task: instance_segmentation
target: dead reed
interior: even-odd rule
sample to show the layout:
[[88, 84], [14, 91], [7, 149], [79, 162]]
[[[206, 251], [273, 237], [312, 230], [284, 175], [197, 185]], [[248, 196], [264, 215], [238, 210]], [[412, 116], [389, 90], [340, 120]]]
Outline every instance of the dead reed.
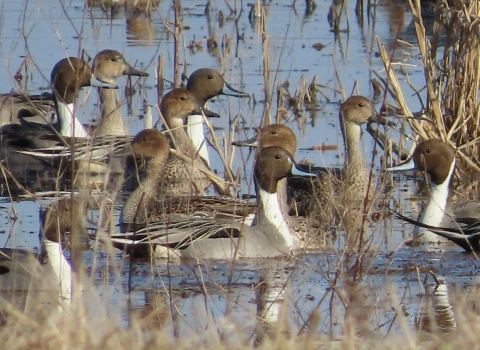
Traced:
[[[4, 312], [0, 332], [0, 342], [10, 349], [124, 349], [141, 348], [150, 349], [167, 348], [187, 349], [193, 346], [209, 349], [292, 349], [300, 347], [318, 349], [431, 349], [456, 347], [477, 349], [480, 319], [477, 310], [477, 291], [449, 290], [446, 285], [430, 279], [431, 272], [424, 269], [405, 271], [406, 283], [379, 286], [352, 282], [349, 273], [342, 272], [342, 263], [324, 260], [331, 272], [326, 274], [317, 266], [302, 262], [293, 265], [293, 272], [302, 274], [304, 269], [311, 269], [317, 272], [327, 281], [329, 286], [320, 298], [317, 293], [307, 294], [305, 299], [297, 297], [305, 287], [315, 289], [315, 285], [306, 280], [299, 285], [292, 286], [281, 265], [256, 283], [242, 287], [235, 284], [239, 269], [230, 278], [231, 287], [210, 282], [222, 268], [217, 264], [203, 267], [193, 264], [188, 267], [184, 265], [183, 276], [188, 279], [188, 269], [198, 285], [179, 289], [171, 286], [179, 271], [175, 261], [170, 261], [168, 266], [152, 265], [152, 289], [144, 292], [145, 306], [135, 309], [124, 293], [114, 288], [122, 288], [124, 268], [113, 256], [107, 267], [94, 265], [91, 276], [75, 282], [77, 294], [68, 312], [50, 314], [42, 312], [26, 314], [0, 296], [0, 304]], [[421, 293], [414, 324], [409, 293]], [[239, 287], [246, 299], [236, 294]], [[142, 273], [137, 264], [135, 274]], [[437, 309], [443, 312], [432, 313]]]
[[420, 140], [435, 138], [440, 138], [455, 147], [460, 160], [457, 167], [463, 171], [471, 170], [480, 172], [479, 161], [479, 109], [478, 92], [480, 84], [478, 70], [480, 63], [480, 35], [477, 17], [480, 13], [480, 7], [477, 1], [467, 2], [456, 0], [451, 2], [441, 1], [436, 7], [434, 23], [425, 23], [421, 15], [422, 8], [419, 0], [409, 0], [415, 22], [415, 28], [425, 76], [425, 89], [426, 101], [421, 101], [424, 108], [424, 114], [420, 117], [414, 117], [406, 104], [403, 93], [395, 73], [389, 56], [379, 42], [379, 48], [388, 76], [388, 84], [393, 88], [390, 92], [402, 110], [410, 126]]

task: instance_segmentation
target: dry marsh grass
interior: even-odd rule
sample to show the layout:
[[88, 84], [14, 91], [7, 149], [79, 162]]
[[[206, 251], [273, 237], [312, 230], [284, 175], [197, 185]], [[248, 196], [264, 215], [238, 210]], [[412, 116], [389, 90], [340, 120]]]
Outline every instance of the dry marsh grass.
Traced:
[[[480, 7], [477, 1], [467, 2], [457, 0], [450, 2], [440, 1], [436, 8], [434, 21], [425, 21], [421, 15], [421, 2], [417, 0], [409, 0], [414, 19], [415, 29], [425, 77], [425, 85], [422, 89], [412, 87], [424, 107], [424, 115], [416, 116], [409, 110], [389, 55], [378, 41], [378, 45], [388, 76], [385, 82], [389, 87], [388, 91], [396, 101], [411, 128], [414, 133], [413, 139], [418, 141], [433, 138], [440, 138], [455, 147], [460, 161], [456, 167], [464, 171], [480, 171], [478, 141], [479, 109], [478, 94], [480, 77], [478, 73], [480, 46], [477, 18], [480, 13]], [[426, 95], [426, 100], [422, 100], [421, 95]]]
[[[40, 318], [11, 307], [7, 318], [0, 328], [0, 339], [3, 348], [14, 349], [187, 349], [194, 347], [205, 349], [292, 349], [300, 347], [310, 349], [421, 349], [478, 348], [478, 327], [480, 319], [477, 308], [478, 292], [452, 291], [443, 299], [437, 299], [432, 291], [424, 295], [413, 326], [410, 306], [399, 295], [396, 285], [387, 286], [382, 293], [374, 293], [366, 287], [343, 278], [337, 274], [330, 290], [318, 303], [318, 307], [305, 318], [293, 323], [288, 309], [292, 304], [292, 299], [280, 300], [279, 310], [274, 321], [261, 310], [265, 305], [258, 296], [249, 303], [254, 305], [248, 310], [243, 309], [233, 294], [222, 315], [213, 316], [208, 312], [214, 299], [220, 297], [218, 292], [205, 292], [205, 306], [188, 309], [188, 315], [181, 307], [184, 292], [173, 292], [168, 288], [153, 293], [158, 294], [148, 307], [136, 310], [130, 309], [128, 318], [121, 314], [128, 308], [128, 300], [112, 303], [108, 290], [83, 282], [83, 295], [76, 294], [71, 309], [61, 313], [40, 314]], [[262, 286], [251, 286], [257, 295], [262, 292]], [[381, 318], [380, 313], [388, 314], [388, 318]]]

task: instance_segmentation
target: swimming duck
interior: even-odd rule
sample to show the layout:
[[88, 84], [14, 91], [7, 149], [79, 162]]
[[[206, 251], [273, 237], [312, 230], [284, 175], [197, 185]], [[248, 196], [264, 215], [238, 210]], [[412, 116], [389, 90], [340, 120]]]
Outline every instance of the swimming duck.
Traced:
[[31, 252], [19, 249], [0, 249], [0, 290], [3, 294], [15, 291], [27, 291], [31, 293], [37, 291], [45, 291], [50, 290], [55, 291], [54, 303], [59, 311], [64, 311], [70, 307], [71, 297], [72, 271], [69, 263], [64, 256], [62, 244], [65, 240], [65, 235], [69, 232], [76, 234], [83, 234], [86, 227], [86, 207], [78, 201], [62, 200], [53, 204], [41, 213], [41, 227], [39, 237], [48, 260], [42, 264], [43, 255], [37, 256]]
[[252, 206], [250, 202], [236, 200], [228, 197], [180, 196], [171, 197], [166, 195], [165, 182], [166, 171], [169, 160], [170, 143], [167, 137], [156, 129], [146, 129], [137, 134], [131, 144], [132, 153], [136, 156], [146, 160], [146, 175], [137, 188], [127, 199], [122, 210], [120, 222], [124, 227], [133, 226], [124, 224], [147, 224], [151, 221], [168, 220], [174, 217], [207, 216], [213, 216], [216, 220], [230, 221], [234, 218], [242, 219], [256, 210], [256, 206]]
[[[116, 90], [115, 79], [125, 75], [136, 76], [148, 76], [148, 74], [135, 69], [128, 63], [118, 51], [112, 50], [103, 50], [96, 55], [93, 62], [93, 71], [84, 60], [75, 59], [71, 67], [68, 59], [61, 60], [54, 68], [52, 72], [52, 81], [55, 92], [65, 90], [65, 86], [72, 85], [66, 89], [74, 90], [70, 96], [61, 96], [63, 101], [56, 104], [60, 124], [54, 126], [58, 133], [54, 134], [52, 129], [43, 124], [33, 123], [23, 123], [22, 127], [18, 126], [4, 127], [2, 131], [4, 135], [8, 135], [8, 144], [25, 148], [47, 148], [50, 155], [56, 148], [58, 142], [64, 148], [66, 140], [62, 137], [76, 137], [82, 140], [88, 139], [89, 135], [87, 131], [73, 114], [75, 108], [74, 101], [81, 87], [92, 85], [97, 86], [101, 104], [102, 114], [99, 122], [94, 131], [94, 136], [101, 137], [107, 135], [126, 135], [126, 128], [117, 103]], [[80, 72], [86, 67], [82, 73], [81, 83], [77, 85], [75, 74], [76, 70]], [[74, 134], [71, 127], [67, 126], [74, 117]], [[86, 81], [89, 75], [95, 77], [91, 83]], [[57, 92], [55, 95], [57, 101], [60, 96]]]
[[[455, 170], [455, 153], [453, 148], [445, 142], [436, 139], [432, 139], [421, 142], [417, 145], [411, 158], [403, 164], [385, 169], [387, 171], [402, 171], [414, 169], [420, 170], [428, 174], [430, 178], [429, 187], [430, 192], [428, 202], [421, 214], [419, 221], [421, 224], [433, 227], [459, 227], [455, 221], [455, 217], [462, 218], [478, 215], [478, 202], [469, 202], [455, 208], [452, 215], [447, 215], [447, 204], [449, 196], [449, 185]], [[439, 238], [433, 231], [417, 226], [413, 233], [413, 238], [422, 243], [445, 242], [445, 240]]]
[[[118, 99], [116, 89], [107, 89], [98, 87], [101, 109], [101, 116], [99, 122], [94, 128], [92, 137], [100, 137], [109, 135], [122, 136], [128, 135], [124, 119], [120, 111], [120, 106], [118, 106]], [[125, 76], [148, 76], [148, 73], [140, 71], [132, 67], [118, 51], [114, 50], [103, 50], [96, 55], [92, 64], [95, 75], [102, 81], [115, 85], [115, 81], [118, 77]]]
[[[282, 147], [287, 150], [290, 154], [295, 155], [297, 146], [297, 141], [294, 132], [287, 126], [283, 124], [270, 124], [258, 130], [256, 136], [250, 139], [242, 141], [234, 141], [231, 145], [238, 146], [256, 147], [259, 149], [275, 146]], [[315, 247], [318, 247], [318, 238], [310, 234], [312, 230], [311, 224], [302, 217], [289, 216], [290, 208], [287, 202], [287, 189], [289, 177], [279, 180], [277, 190], [279, 205], [283, 215], [293, 229], [294, 236], [298, 242], [298, 246], [302, 245], [306, 246], [311, 241], [316, 243]], [[296, 167], [294, 167], [291, 175], [305, 176], [305, 173], [296, 171]], [[316, 174], [307, 173], [307, 177], [311, 177]], [[334, 237], [323, 237], [324, 241]], [[313, 248], [314, 244], [309, 246]]]
[[[79, 92], [82, 87], [91, 86], [99, 86], [112, 87], [111, 84], [102, 82], [97, 79], [88, 63], [81, 59], [73, 57], [60, 60], [54, 67], [51, 74], [51, 80], [54, 93], [54, 100], [58, 118], [57, 124], [38, 124], [32, 123], [27, 127], [19, 125], [6, 125], [0, 129], [0, 137], [10, 145], [25, 148], [37, 148], [51, 145], [51, 140], [46, 140], [38, 136], [43, 134], [48, 135], [56, 132], [62, 136], [86, 137], [88, 135], [86, 130], [76, 116], [76, 108], [75, 103]], [[43, 144], [47, 141], [47, 145]]]
[[[212, 98], [220, 95], [224, 95], [242, 98], [246, 97], [250, 97], [250, 95], [234, 88], [224, 80], [223, 76], [217, 70], [210, 68], [202, 68], [193, 72], [190, 76], [187, 83], [186, 88], [194, 94], [200, 106], [204, 107], [207, 101]], [[210, 162], [207, 147], [207, 142], [204, 133], [204, 120], [201, 114], [188, 116], [187, 125], [187, 133], [199, 155], [203, 158], [208, 166], [210, 166]]]
[[[201, 192], [210, 185], [209, 178], [193, 165], [199, 163], [205, 166], [203, 159], [199, 157], [185, 131], [184, 121], [191, 113], [204, 113], [208, 116], [219, 116], [214, 113], [200, 107], [192, 93], [185, 89], [177, 88], [165, 95], [160, 105], [160, 110], [169, 128], [165, 136], [153, 129], [139, 133], [132, 141], [132, 152], [137, 156], [148, 159], [146, 176], [139, 186], [126, 201], [122, 214], [123, 222], [145, 222], [147, 217], [146, 213], [157, 196], [159, 192], [173, 194], [191, 193], [193, 181]], [[188, 164], [173, 155], [169, 155], [170, 147], [174, 148], [193, 161], [193, 164]], [[141, 202], [144, 207], [139, 207]]]
[[197, 102], [194, 94], [186, 89], [176, 88], [164, 96], [160, 104], [160, 109], [166, 124], [167, 130], [165, 131], [170, 140], [172, 147], [188, 158], [193, 160], [193, 164], [188, 164], [179, 158], [172, 155], [169, 160], [166, 166], [165, 183], [165, 189], [171, 194], [180, 194], [203, 193], [212, 183], [210, 179], [194, 165], [197, 164], [209, 168], [204, 159], [200, 157], [192, 141], [188, 136], [186, 132], [186, 121], [189, 116], [193, 114], [198, 114], [202, 112], [207, 116], [212, 117], [219, 117], [219, 115], [200, 107]]
[[[343, 169], [326, 169], [310, 180], [293, 176], [288, 181], [289, 196], [293, 199], [298, 215], [307, 215], [319, 223], [329, 225], [334, 222], [339, 222], [346, 219], [346, 215], [354, 217], [353, 212], [359, 212], [363, 210], [364, 200], [367, 195], [370, 199], [373, 195], [373, 190], [369, 186], [370, 168], [365, 162], [361, 145], [362, 125], [368, 122], [387, 123], [384, 119], [377, 117], [372, 103], [368, 98], [361, 96], [351, 96], [340, 106], [339, 119], [344, 139], [345, 155], [345, 161]], [[357, 225], [345, 224], [342, 226], [357, 227]]]
[[216, 259], [252, 258], [273, 257], [280, 256], [291, 253], [296, 247], [291, 228], [281, 211], [277, 195], [278, 182], [290, 174], [294, 165], [293, 157], [288, 151], [281, 147], [269, 147], [258, 150], [254, 168], [254, 175], [257, 192], [257, 221], [255, 226], [250, 226], [237, 222], [226, 224], [219, 223], [211, 218], [205, 219], [173, 220], [155, 223], [151, 222], [145, 229], [110, 236], [113, 243], [138, 247], [152, 244], [173, 249], [182, 257]]
[[[271, 124], [261, 128], [253, 138], [241, 141], [233, 141], [232, 145], [241, 147], [245, 146], [252, 147], [256, 147], [260, 149], [268, 147], [277, 146], [285, 148], [288, 152], [294, 156], [296, 154], [297, 142], [296, 137], [292, 130], [287, 126], [283, 124]], [[279, 181], [278, 191], [278, 196], [280, 201], [280, 205], [283, 213], [287, 218], [289, 209], [286, 205], [287, 199], [287, 180], [286, 178]]]
[[127, 199], [122, 209], [120, 223], [132, 223], [141, 224], [147, 222], [153, 210], [155, 215], [157, 210], [153, 208], [155, 203], [161, 182], [163, 182], [165, 175], [165, 168], [168, 162], [170, 147], [170, 143], [167, 137], [155, 129], [147, 129], [138, 133], [133, 139], [131, 144], [132, 154], [136, 157], [141, 157], [147, 161], [146, 166], [146, 175], [135, 190]]

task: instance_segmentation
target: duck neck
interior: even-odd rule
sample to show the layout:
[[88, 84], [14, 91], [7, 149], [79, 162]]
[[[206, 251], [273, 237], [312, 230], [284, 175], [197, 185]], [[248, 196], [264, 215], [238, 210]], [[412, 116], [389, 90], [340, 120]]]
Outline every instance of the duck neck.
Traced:
[[207, 146], [207, 141], [205, 137], [204, 130], [204, 124], [203, 126], [204, 119], [203, 115], [197, 115], [191, 115], [188, 117], [187, 130], [187, 134], [192, 142], [193, 146], [196, 151], [198, 155], [204, 159], [208, 166], [210, 166], [209, 157]]
[[360, 145], [361, 133], [361, 128], [358, 124], [351, 122], [342, 122], [342, 126], [344, 138], [345, 159], [344, 168], [348, 177], [357, 176], [359, 177], [366, 173], [368, 174], [368, 169], [365, 162]]
[[55, 100], [58, 117], [59, 132], [62, 136], [71, 137], [88, 137], [88, 134], [85, 129], [76, 116], [76, 103], [66, 103], [62, 101], [55, 95]]
[[95, 129], [95, 136], [105, 136], [110, 135], [123, 136], [127, 136], [127, 129], [123, 117], [120, 112], [118, 102], [117, 93], [115, 89], [108, 89], [99, 87], [98, 92], [101, 104], [101, 118]]
[[59, 288], [59, 306], [61, 311], [63, 311], [71, 305], [71, 295], [72, 273], [70, 265], [63, 254], [63, 250], [61, 244], [47, 239], [45, 239], [44, 244], [48, 257], [48, 261], [57, 279]]
[[[420, 222], [432, 226], [440, 226], [442, 222], [445, 212], [449, 194], [449, 184], [455, 168], [455, 159], [452, 163], [447, 179], [441, 184], [436, 184], [432, 183], [430, 187], [430, 197], [426, 206], [420, 217]], [[417, 226], [414, 231], [414, 235], [415, 237], [419, 235], [428, 231]], [[438, 237], [432, 233], [433, 237], [433, 240], [438, 240]]]
[[294, 242], [289, 226], [282, 212], [282, 210], [279, 204], [279, 199], [277, 193], [269, 193], [257, 185], [257, 211], [256, 224], [265, 228], [264, 232], [271, 241], [278, 247], [284, 246], [289, 250], [293, 248]]
[[289, 214], [289, 207], [287, 201], [287, 178], [282, 178], [284, 179], [279, 180], [277, 184], [277, 195], [280, 208], [282, 214], [286, 221], [290, 224], [292, 220]]
[[146, 178], [141, 182], [141, 186], [144, 191], [150, 191], [149, 196], [155, 197], [156, 196], [160, 181], [163, 177], [164, 172], [163, 170], [165, 167], [168, 156], [167, 157], [155, 158], [149, 160], [147, 165]]
[[146, 220], [148, 210], [156, 197], [164, 172], [162, 170], [165, 166], [166, 161], [163, 159], [150, 159], [147, 165], [146, 177], [141, 181], [139, 186], [132, 193], [125, 202], [122, 213], [122, 223], [131, 223], [135, 222], [142, 223]]
[[176, 127], [171, 129], [170, 133], [171, 137], [175, 140], [175, 145], [177, 149], [185, 155], [193, 159], [197, 156], [197, 152], [192, 142], [192, 141], [189, 137], [186, 132], [185, 127]]

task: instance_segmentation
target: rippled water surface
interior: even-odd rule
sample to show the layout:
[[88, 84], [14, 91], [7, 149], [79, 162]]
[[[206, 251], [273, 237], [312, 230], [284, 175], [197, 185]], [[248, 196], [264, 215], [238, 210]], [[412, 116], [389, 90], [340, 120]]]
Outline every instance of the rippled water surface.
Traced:
[[[282, 1], [268, 2], [265, 11], [266, 36], [261, 36], [262, 20], [249, 17], [250, 7], [245, 2], [229, 1], [235, 13], [222, 1], [212, 1], [206, 14], [206, 1], [181, 1], [180, 70], [188, 74], [201, 67], [212, 67], [222, 71], [229, 84], [252, 94], [252, 99], [216, 98], [208, 107], [223, 116], [213, 121], [216, 133], [228, 159], [233, 158], [233, 168], [244, 176], [243, 191], [249, 190], [252, 157], [247, 150], [235, 150], [229, 145], [232, 140], [253, 136], [253, 127], [258, 127], [264, 114], [275, 121], [277, 108], [277, 89], [282, 85], [293, 96], [303, 80], [309, 85], [315, 77], [320, 89], [315, 102], [297, 114], [288, 108], [279, 121], [287, 123], [297, 134], [299, 150], [295, 158], [327, 166], [343, 166], [343, 143], [338, 122], [338, 102], [343, 100], [342, 89], [349, 95], [354, 91], [373, 98], [371, 83], [375, 70], [384, 78], [383, 64], [378, 55], [377, 40], [384, 44], [392, 56], [411, 111], [420, 110], [421, 106], [406, 81], [420, 90], [424, 84], [423, 70], [415, 48], [406, 43], [416, 44], [411, 15], [403, 6], [381, 1], [360, 17], [356, 17], [352, 1], [343, 17], [338, 35], [331, 31], [327, 18], [330, 2], [317, 0], [317, 8], [308, 15], [303, 2], [297, 2], [296, 9]], [[257, 313], [271, 323], [277, 322], [280, 310], [286, 309], [287, 323], [293, 333], [301, 331], [314, 310], [320, 315], [318, 329], [327, 334], [341, 334], [340, 319], [345, 316], [345, 306], [338, 296], [329, 301], [333, 284], [351, 291], [350, 300], [381, 330], [386, 333], [391, 324], [396, 328], [393, 304], [398, 301], [408, 311], [407, 322], [412, 326], [433, 307], [449, 328], [454, 322], [448, 304], [448, 289], [477, 285], [476, 258], [453, 248], [412, 249], [401, 244], [412, 230], [395, 219], [388, 218], [368, 225], [366, 235], [372, 236], [373, 245], [357, 270], [354, 256], [344, 255], [341, 245], [333, 252], [306, 254], [297, 261], [285, 261], [210, 262], [198, 264], [194, 262], [134, 261], [131, 266], [120, 251], [114, 258], [118, 278], [105, 279], [105, 253], [85, 252], [87, 269], [98, 287], [108, 282], [111, 301], [120, 307], [125, 325], [133, 314], [164, 310], [168, 324], [182, 333], [199, 332], [214, 323], [226, 333], [232, 319], [252, 333], [257, 324]], [[48, 78], [53, 65], [63, 57], [83, 54], [93, 57], [98, 51], [109, 48], [121, 51], [129, 62], [149, 73], [149, 78], [133, 81], [136, 92], [129, 104], [121, 107], [131, 135], [143, 129], [146, 105], [152, 106], [154, 124], [158, 118], [156, 106], [158, 101], [157, 76], [159, 61], [164, 60], [165, 91], [169, 90], [174, 77], [174, 41], [171, 33], [174, 14], [171, 1], [160, 1], [148, 16], [130, 6], [104, 10], [99, 1], [87, 5], [81, 1], [28, 1], [6, 0], [0, 6], [0, 57], [0, 91], [8, 92], [19, 84], [29, 92], [37, 93], [49, 88]], [[38, 250], [38, 211], [49, 199], [12, 201], [7, 196], [0, 199], [0, 245]], [[396, 181], [394, 195], [404, 210], [405, 215], [417, 216], [418, 206], [409, 201], [416, 190], [412, 180]], [[94, 122], [99, 114], [96, 91], [87, 89], [82, 94], [81, 112], [84, 123]], [[424, 290], [423, 281], [429, 270], [448, 283], [439, 291]], [[372, 158], [374, 140], [364, 132], [363, 145], [368, 163]], [[323, 145], [337, 146], [326, 152], [301, 150]], [[223, 174], [223, 167], [219, 157], [213, 156], [212, 167]], [[264, 56], [269, 58], [268, 85], [264, 81], [265, 71]], [[125, 77], [118, 82], [120, 95], [124, 97], [126, 81]], [[177, 306], [175, 313], [180, 321], [171, 322], [172, 304]], [[386, 132], [396, 141], [399, 137], [396, 131], [390, 129]], [[24, 79], [18, 84], [13, 77], [20, 71]], [[375, 173], [379, 174], [380, 159], [375, 156]], [[359, 285], [348, 287], [352, 280], [362, 280]], [[320, 51], [312, 46], [319, 43], [325, 46]], [[395, 42], [395, 37], [405, 40], [401, 45]], [[264, 279], [268, 288], [257, 286]], [[98, 214], [94, 212], [90, 214], [94, 221]], [[128, 290], [133, 290], [127, 303]]]

